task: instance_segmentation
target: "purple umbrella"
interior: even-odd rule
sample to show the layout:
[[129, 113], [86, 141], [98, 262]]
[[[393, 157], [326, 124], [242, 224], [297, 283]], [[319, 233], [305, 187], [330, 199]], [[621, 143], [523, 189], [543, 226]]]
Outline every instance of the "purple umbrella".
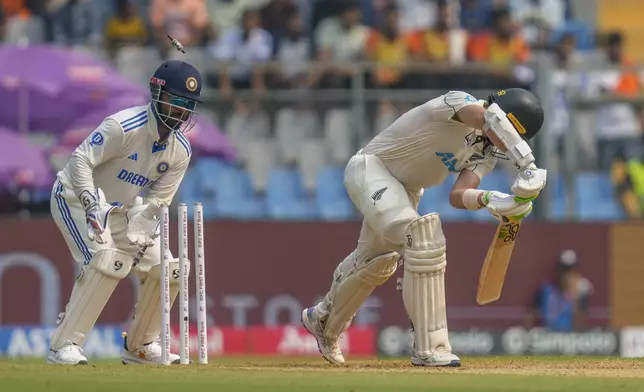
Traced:
[[56, 46], [37, 45], [24, 47], [16, 46], [0, 46], [0, 120], [0, 124], [17, 129], [47, 130], [59, 133], [66, 131], [74, 120], [86, 113], [97, 111], [110, 103], [123, 97], [147, 97], [149, 93], [128, 80], [109, 64], [82, 53]]
[[29, 185], [36, 187], [42, 187], [51, 186], [53, 181], [53, 174], [47, 161], [45, 151], [33, 145], [27, 137], [21, 135], [14, 130], [2, 127], [0, 127], [0, 185], [4, 185], [18, 180]]

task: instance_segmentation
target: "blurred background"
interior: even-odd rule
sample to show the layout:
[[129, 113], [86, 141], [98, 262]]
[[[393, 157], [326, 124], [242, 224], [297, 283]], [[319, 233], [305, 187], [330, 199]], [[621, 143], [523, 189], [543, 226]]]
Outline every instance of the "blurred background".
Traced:
[[[326, 293], [334, 267], [355, 246], [361, 219], [345, 192], [342, 180], [344, 165], [351, 155], [408, 109], [457, 88], [483, 99], [500, 88], [521, 87], [532, 90], [544, 104], [546, 119], [541, 133], [531, 142], [539, 167], [548, 168], [548, 184], [521, 234], [501, 301], [481, 308], [474, 303], [478, 273], [495, 226], [489, 214], [460, 211], [449, 206], [446, 195], [455, 178], [425, 192], [418, 212], [440, 212], [449, 243], [448, 308], [454, 351], [467, 354], [590, 354], [633, 356], [644, 354], [644, 310], [641, 253], [644, 229], [640, 222], [644, 204], [643, 95], [644, 27], [640, 24], [644, 3], [635, 0], [2, 0], [0, 10], [0, 327], [0, 355], [40, 355], [47, 352], [46, 336], [68, 297], [77, 268], [49, 216], [49, 197], [54, 178], [75, 148], [106, 116], [127, 107], [148, 102], [148, 79], [163, 59], [180, 58], [201, 70], [205, 83], [198, 125], [187, 134], [195, 156], [175, 202], [203, 202], [206, 220], [206, 241], [213, 354], [314, 354], [316, 344], [296, 327], [300, 310]], [[357, 355], [403, 355], [410, 346], [407, 323], [393, 279], [374, 294], [357, 315], [345, 346]], [[86, 355], [109, 356], [119, 352], [121, 325], [128, 322], [137, 285], [134, 281], [118, 288], [117, 298], [110, 302]], [[482, 183], [481, 188], [507, 190], [516, 172], [502, 163]], [[168, 33], [185, 45], [185, 55], [171, 48]], [[256, 333], [267, 346], [257, 347]]]

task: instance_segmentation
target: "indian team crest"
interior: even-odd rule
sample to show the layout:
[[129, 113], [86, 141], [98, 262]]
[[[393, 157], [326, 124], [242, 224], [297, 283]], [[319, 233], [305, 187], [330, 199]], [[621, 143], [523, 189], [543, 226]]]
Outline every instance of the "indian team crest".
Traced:
[[166, 162], [161, 162], [157, 165], [157, 169], [158, 173], [162, 174], [166, 172], [169, 168], [169, 164]]
[[189, 91], [193, 92], [197, 90], [198, 86], [198, 84], [197, 80], [193, 77], [189, 77], [186, 81], [186, 87]]

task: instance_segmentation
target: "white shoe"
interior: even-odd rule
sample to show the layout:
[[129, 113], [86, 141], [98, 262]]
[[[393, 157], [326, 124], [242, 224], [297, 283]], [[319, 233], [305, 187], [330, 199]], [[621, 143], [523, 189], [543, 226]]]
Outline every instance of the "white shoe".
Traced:
[[[163, 364], [162, 348], [159, 340], [153, 342], [145, 345], [141, 348], [137, 350], [131, 351], [127, 349], [127, 338], [125, 338], [124, 347], [121, 354], [121, 359], [123, 364], [154, 364], [156, 365]], [[180, 364], [180, 356], [176, 354], [170, 353], [170, 364]]]
[[309, 333], [315, 337], [320, 352], [327, 361], [335, 365], [343, 365], [345, 361], [337, 341], [333, 342], [327, 340], [324, 336], [324, 328], [323, 323], [315, 319], [313, 315], [314, 308], [308, 308], [302, 311], [302, 323], [304, 327]]
[[450, 352], [443, 346], [439, 346], [429, 357], [425, 358], [421, 358], [414, 356], [411, 359], [411, 364], [415, 366], [444, 367], [460, 367], [461, 363], [460, 358]]
[[64, 345], [59, 350], [55, 351], [51, 348], [47, 359], [47, 363], [54, 364], [77, 365], [88, 365], [88, 359], [82, 355], [83, 350], [81, 348], [70, 341], [66, 341]]

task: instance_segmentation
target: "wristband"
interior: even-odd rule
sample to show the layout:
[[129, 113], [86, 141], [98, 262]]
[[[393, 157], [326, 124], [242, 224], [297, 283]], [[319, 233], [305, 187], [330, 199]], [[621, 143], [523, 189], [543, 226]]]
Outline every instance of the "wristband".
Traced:
[[462, 201], [465, 208], [469, 210], [478, 210], [485, 206], [484, 202], [482, 201], [483, 195], [485, 192], [480, 190], [474, 189], [468, 189], [463, 192]]

